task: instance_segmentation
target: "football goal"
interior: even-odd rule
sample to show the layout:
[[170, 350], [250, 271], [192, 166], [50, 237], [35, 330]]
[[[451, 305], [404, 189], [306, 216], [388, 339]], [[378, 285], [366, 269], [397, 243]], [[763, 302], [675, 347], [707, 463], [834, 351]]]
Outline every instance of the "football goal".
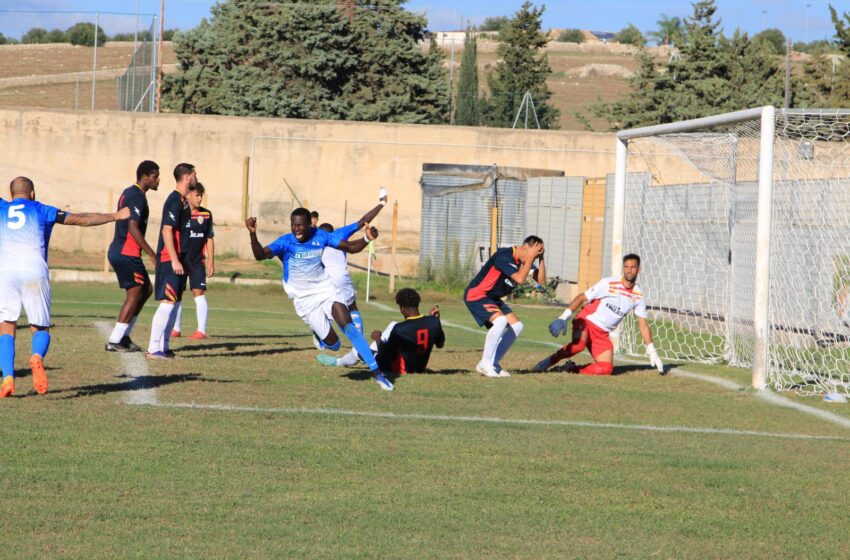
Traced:
[[[612, 270], [620, 271], [622, 254], [636, 252], [644, 259], [639, 282], [647, 298], [657, 348], [663, 359], [725, 363], [752, 369], [752, 386], [810, 394], [835, 391], [850, 395], [850, 110], [782, 110], [770, 106], [691, 120], [618, 132], [613, 221]], [[627, 355], [643, 355], [642, 341], [633, 321], [622, 324], [617, 351]]]

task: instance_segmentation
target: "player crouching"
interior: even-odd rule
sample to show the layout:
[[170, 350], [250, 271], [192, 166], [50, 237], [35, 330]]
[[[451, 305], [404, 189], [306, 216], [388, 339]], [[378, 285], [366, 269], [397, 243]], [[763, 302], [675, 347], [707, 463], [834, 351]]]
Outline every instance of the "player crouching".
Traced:
[[629, 312], [634, 311], [650, 362], [663, 376], [664, 367], [653, 344], [651, 330], [647, 321], [646, 303], [641, 290], [636, 282], [640, 269], [640, 256], [628, 253], [623, 259], [623, 277], [619, 279], [615, 277], [604, 278], [585, 292], [575, 297], [561, 316], [549, 325], [551, 336], [566, 335], [566, 320], [583, 305], [587, 303], [573, 321], [573, 334], [572, 341], [550, 356], [542, 360], [534, 367], [534, 371], [545, 371], [564, 359], [570, 358], [587, 348], [594, 362], [582, 368], [569, 361], [563, 368], [567, 372], [588, 375], [612, 375], [614, 347], [608, 334], [615, 329]]
[[[420, 295], [412, 288], [403, 288], [396, 295], [396, 302], [404, 319], [400, 322], [392, 322], [382, 331], [376, 330], [371, 333], [372, 342], [370, 346], [376, 354], [376, 361], [381, 371], [402, 375], [408, 373], [420, 373], [425, 372], [433, 347], [442, 348], [445, 343], [445, 336], [441, 326], [438, 306], [433, 307], [427, 316], [419, 312]], [[350, 353], [340, 358], [322, 354], [317, 355], [317, 360], [324, 365], [330, 366], [351, 367], [360, 360]]]

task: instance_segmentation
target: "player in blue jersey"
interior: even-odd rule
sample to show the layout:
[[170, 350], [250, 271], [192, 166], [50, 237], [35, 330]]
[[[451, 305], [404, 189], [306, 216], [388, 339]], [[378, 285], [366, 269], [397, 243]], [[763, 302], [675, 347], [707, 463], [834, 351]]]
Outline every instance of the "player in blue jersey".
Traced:
[[124, 208], [115, 213], [69, 213], [36, 201], [33, 181], [25, 177], [18, 177], [10, 183], [11, 201], [0, 200], [0, 367], [3, 379], [0, 388], [0, 398], [11, 396], [14, 392], [15, 333], [22, 307], [32, 330], [32, 353], [30, 361], [34, 389], [41, 395], [48, 391], [48, 383], [43, 364], [50, 342], [50, 290], [47, 258], [49, 241], [55, 224], [86, 226], [100, 225], [119, 220], [126, 220], [130, 214], [129, 208]]
[[154, 161], [144, 160], [138, 166], [136, 172], [136, 183], [124, 190], [119, 199], [117, 206], [119, 210], [126, 207], [131, 209], [130, 219], [116, 223], [114, 237], [108, 251], [108, 259], [116, 275], [120, 287], [126, 290], [125, 300], [118, 315], [118, 319], [105, 345], [105, 350], [115, 352], [138, 352], [142, 350], [130, 338], [131, 332], [143, 307], [154, 291], [142, 257], [142, 251], [148, 256], [154, 269], [156, 265], [156, 254], [145, 239], [149, 214], [149, 208], [146, 195], [149, 190], [157, 191], [160, 181], [160, 168]]
[[169, 340], [176, 318], [176, 306], [181, 300], [186, 286], [187, 272], [184, 267], [185, 247], [181, 247], [182, 232], [189, 227], [191, 211], [186, 197], [191, 186], [197, 183], [196, 171], [193, 165], [186, 163], [179, 163], [173, 172], [176, 183], [175, 189], [167, 198], [164, 204], [157, 253], [157, 264], [154, 293], [156, 299], [160, 303], [153, 317], [149, 345], [145, 357], [152, 358], [173, 358], [174, 354], [169, 347]]
[[367, 234], [364, 238], [351, 241], [345, 238], [351, 234], [350, 228], [366, 226], [366, 221], [362, 220], [331, 233], [311, 226], [310, 210], [299, 208], [291, 212], [291, 233], [280, 237], [264, 248], [257, 239], [257, 219], [252, 217], [245, 221], [249, 231], [252, 250], [256, 260], [262, 260], [280, 257], [283, 264], [283, 282], [284, 290], [293, 302], [296, 312], [322, 341], [325, 346], [333, 350], [339, 349], [341, 342], [331, 326], [331, 320], [341, 327], [345, 335], [356, 349], [382, 389], [392, 391], [393, 385], [380, 370], [367, 340], [354, 324], [344, 299], [327, 274], [322, 264], [322, 255], [325, 247], [331, 247], [354, 253], [362, 251], [377, 234], [377, 230], [367, 226]]

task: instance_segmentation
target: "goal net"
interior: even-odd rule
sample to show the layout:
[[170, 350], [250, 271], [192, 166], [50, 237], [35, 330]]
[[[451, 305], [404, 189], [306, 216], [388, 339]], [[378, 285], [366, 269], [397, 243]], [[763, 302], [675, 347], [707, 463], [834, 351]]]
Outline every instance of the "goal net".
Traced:
[[[615, 217], [615, 250], [620, 255], [635, 251], [643, 260], [639, 281], [649, 306], [656, 347], [664, 359], [723, 363], [754, 369], [754, 385], [809, 394], [832, 391], [850, 394], [850, 111], [832, 110], [811, 111], [765, 108], [619, 133], [626, 164], [617, 170], [622, 192], [614, 213], [622, 220], [621, 245], [617, 246]], [[643, 342], [632, 319], [621, 328], [619, 352], [643, 355]]]

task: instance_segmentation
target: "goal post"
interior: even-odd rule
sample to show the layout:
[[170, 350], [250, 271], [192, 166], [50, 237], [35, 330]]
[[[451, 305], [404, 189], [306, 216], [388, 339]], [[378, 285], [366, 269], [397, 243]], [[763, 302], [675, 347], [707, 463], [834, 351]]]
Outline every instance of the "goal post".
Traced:
[[[753, 388], [792, 389], [805, 394], [836, 391], [850, 394], [850, 110], [788, 110], [767, 106], [692, 120], [620, 131], [617, 136], [612, 225], [612, 272], [620, 271], [622, 255], [631, 251], [642, 255], [641, 283], [650, 311], [656, 347], [664, 359], [723, 363], [751, 369]], [[624, 322], [618, 337], [618, 353], [640, 355], [644, 350], [633, 319]]]

